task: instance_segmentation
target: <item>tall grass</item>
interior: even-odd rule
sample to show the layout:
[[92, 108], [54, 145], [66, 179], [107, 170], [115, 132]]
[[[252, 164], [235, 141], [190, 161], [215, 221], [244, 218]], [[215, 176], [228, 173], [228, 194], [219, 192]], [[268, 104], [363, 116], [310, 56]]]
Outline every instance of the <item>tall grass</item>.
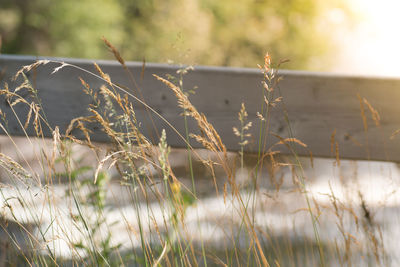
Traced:
[[[48, 124], [35, 88], [24, 73], [50, 62], [43, 60], [22, 68], [16, 75], [23, 83], [12, 90], [6, 85], [0, 92], [13, 110], [16, 105], [27, 105], [29, 109], [26, 120], [20, 120], [21, 129], [26, 129], [31, 123], [36, 131], [36, 137], [25, 135], [35, 153], [35, 164], [41, 166], [38, 171], [28, 162], [13, 136], [7, 136], [23, 160], [19, 163], [8, 155], [0, 154], [0, 164], [8, 178], [0, 189], [3, 204], [1, 219], [2, 235], [0, 259], [2, 265], [76, 266], [327, 266], [389, 265], [381, 228], [374, 220], [373, 212], [366, 203], [361, 191], [357, 192], [359, 202], [351, 200], [354, 195], [339, 174], [340, 181], [349, 194], [341, 200], [332, 186], [327, 194], [327, 202], [321, 203], [309, 190], [306, 169], [312, 168], [308, 159], [297, 157], [296, 146], [308, 147], [289, 132], [287, 137], [280, 137], [270, 132], [271, 110], [280, 105], [290, 130], [290, 119], [279, 91], [279, 73], [272, 67], [271, 58], [267, 53], [260, 69], [264, 77], [259, 93], [265, 100], [258, 114], [260, 122], [258, 154], [248, 156], [244, 151], [250, 137], [247, 130], [255, 125], [248, 121], [245, 104], [238, 108], [238, 125], [231, 125], [241, 147], [238, 153], [228, 152], [223, 139], [204, 115], [191, 104], [189, 90], [184, 87], [185, 74], [192, 69], [182, 67], [175, 77], [153, 76], [175, 94], [185, 125], [185, 132], [177, 134], [187, 143], [186, 153], [186, 171], [180, 173], [168, 141], [165, 131], [159, 132], [159, 142], [155, 146], [143, 135], [132, 104], [132, 98], [145, 105], [148, 114], [165, 119], [143, 100], [141, 91], [118, 51], [105, 39], [106, 44], [129, 76], [134, 90], [128, 91], [118, 85], [95, 63], [96, 73], [89, 73], [104, 82], [103, 87], [94, 88], [80, 77], [82, 88], [93, 101], [88, 109], [92, 115], [73, 119], [65, 134]], [[96, 122], [111, 140], [107, 146], [92, 142], [88, 124]], [[85, 163], [85, 157], [78, 154], [84, 149], [97, 161], [96, 166]], [[201, 134], [191, 133], [187, 121], [188, 117], [194, 119]], [[332, 146], [337, 156], [335, 168], [340, 169], [338, 146], [332, 134]], [[60, 62], [53, 72], [79, 67]], [[42, 133], [45, 127], [53, 132], [53, 140], [45, 140]], [[293, 155], [279, 155], [278, 146], [287, 146]], [[326, 229], [321, 221], [333, 221], [336, 229]], [[197, 151], [191, 147], [191, 142], [199, 142], [205, 149]], [[18, 93], [23, 89], [31, 94], [30, 102]], [[0, 127], [7, 134], [7, 118], [3, 117], [3, 122]], [[82, 132], [85, 139], [79, 140], [72, 133]], [[266, 147], [272, 137], [276, 141], [274, 145]], [[174, 127], [167, 121], [168, 127]]]

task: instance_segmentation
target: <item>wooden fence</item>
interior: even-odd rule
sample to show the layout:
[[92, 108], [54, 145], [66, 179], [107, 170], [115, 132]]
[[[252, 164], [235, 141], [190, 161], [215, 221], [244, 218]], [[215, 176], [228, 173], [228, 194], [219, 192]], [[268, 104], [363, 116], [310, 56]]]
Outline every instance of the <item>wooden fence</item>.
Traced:
[[[369, 77], [360, 77], [298, 71], [282, 71], [278, 74], [284, 78], [274, 92], [283, 96], [283, 102], [272, 110], [269, 131], [284, 137], [294, 136], [306, 144], [314, 156], [333, 157], [331, 140], [333, 132], [336, 131], [335, 137], [341, 158], [400, 161], [400, 136], [391, 136], [400, 126], [400, 79]], [[258, 69], [211, 67], [198, 66], [184, 77], [184, 87], [188, 89], [197, 87], [196, 94], [189, 96], [192, 102], [200, 112], [203, 112], [222, 137], [228, 149], [235, 150], [239, 149], [238, 137], [233, 134], [232, 127], [239, 126], [238, 113], [243, 101], [249, 115], [248, 120], [254, 122], [249, 132], [253, 135], [245, 149], [250, 152], [258, 151], [258, 138], [260, 130], [260, 121], [256, 114], [260, 111], [263, 100], [262, 75]], [[71, 120], [76, 117], [89, 115], [87, 108], [91, 101], [89, 97], [83, 93], [83, 87], [77, 77], [81, 77], [94, 88], [99, 88], [103, 81], [83, 71], [68, 66], [53, 74], [54, 68], [61, 65], [57, 63], [49, 63], [27, 73], [29, 78], [36, 88], [48, 121], [53, 126], [59, 126], [61, 131], [65, 131]], [[184, 134], [184, 121], [181, 115], [182, 111], [177, 105], [176, 97], [166, 86], [155, 79], [151, 74], [156, 74], [163, 77], [167, 74], [176, 75], [177, 66], [146, 63], [144, 70], [141, 62], [130, 62], [126, 64], [132, 73], [136, 86], [118, 62], [110, 61], [96, 61], [115, 83], [132, 88], [131, 92], [135, 94], [160, 114], [180, 132]], [[185, 147], [185, 143], [164, 121], [154, 114], [149, 115], [144, 106], [132, 99], [138, 120], [145, 135], [155, 142], [159, 142], [157, 135], [164, 127], [167, 132], [167, 142], [174, 147]], [[21, 80], [15, 82], [10, 78], [23, 66], [35, 62], [38, 58], [27, 56], [0, 55], [0, 87], [4, 88], [6, 81], [12, 90]], [[7, 116], [10, 135], [24, 135], [21, 127], [4, 98], [0, 102], [0, 108]], [[69, 63], [96, 73], [92, 60], [70, 59], [49, 59]], [[97, 126], [93, 126], [93, 141], [107, 141], [107, 137]], [[16, 105], [16, 112], [22, 121], [26, 119], [27, 109], [21, 105]], [[377, 127], [373, 119], [370, 107], [376, 110], [381, 118]], [[190, 131], [196, 131], [197, 127], [194, 121], [189, 121]], [[368, 130], [366, 132], [361, 110], [364, 110]], [[276, 137], [270, 136], [268, 146], [278, 141]], [[308, 154], [307, 150], [299, 148], [298, 153], [304, 155]], [[194, 139], [191, 143], [193, 147], [202, 147]], [[288, 112], [289, 124], [285, 121], [284, 112]], [[33, 129], [28, 127], [28, 134], [34, 135]], [[142, 95], [136, 94], [139, 86]], [[45, 136], [50, 136], [51, 132], [45, 132]], [[370, 106], [364, 101], [359, 99], [366, 99]]]

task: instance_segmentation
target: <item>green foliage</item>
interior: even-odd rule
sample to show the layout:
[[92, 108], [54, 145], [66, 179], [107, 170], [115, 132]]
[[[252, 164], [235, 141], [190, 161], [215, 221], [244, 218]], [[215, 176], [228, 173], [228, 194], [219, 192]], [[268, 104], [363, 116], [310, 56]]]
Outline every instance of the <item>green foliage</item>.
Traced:
[[0, 8], [0, 31], [3, 41], [2, 53], [23, 54], [30, 54], [44, 56], [81, 57], [105, 57], [105, 52], [104, 46], [100, 37], [109, 35], [118, 40], [123, 36], [123, 30], [120, 26], [121, 20], [120, 11], [120, 6], [116, 1], [110, 0], [101, 0], [103, 1], [89, 0], [82, 1], [74, 0], [63, 1], [37, 0], [33, 1], [29, 0], [21, 0], [17, 1], [8, 1], [8, 3]]
[[101, 37], [105, 36], [118, 46], [126, 60], [143, 60], [157, 62], [165, 62], [170, 59], [187, 64], [194, 64], [254, 67], [254, 62], [258, 61], [259, 55], [269, 51], [279, 58], [289, 58], [293, 61], [285, 66], [289, 68], [311, 68], [322, 68], [329, 63], [322, 56], [330, 49], [334, 48], [332, 36], [325, 29], [331, 25], [327, 15], [334, 7], [349, 15], [343, 0], [290, 0], [282, 1], [266, 0], [262, 1], [248, 0], [238, 0], [233, 4], [228, 0], [142, 0], [138, 1], [120, 0], [63, 0], [55, 2], [48, 0], [26, 0], [12, 1], [8, 0], [0, 9], [0, 31], [3, 41], [2, 53], [91, 58], [112, 58], [102, 44]]

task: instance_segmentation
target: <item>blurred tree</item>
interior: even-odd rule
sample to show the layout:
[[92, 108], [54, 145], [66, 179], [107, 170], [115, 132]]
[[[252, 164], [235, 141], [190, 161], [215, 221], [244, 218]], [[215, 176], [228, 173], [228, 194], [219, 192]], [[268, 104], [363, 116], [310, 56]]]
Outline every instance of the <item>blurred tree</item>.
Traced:
[[89, 0], [82, 1], [73, 0], [1, 0], [0, 13], [0, 31], [3, 41], [2, 53], [93, 58], [111, 58], [100, 38], [104, 36], [120, 49], [126, 60], [141, 60], [145, 57], [147, 61], [164, 62], [171, 59], [177, 62], [195, 64], [254, 67], [266, 51], [271, 52], [275, 58], [289, 58], [293, 61], [285, 67], [304, 69], [321, 69], [328, 66], [326, 52], [334, 50], [334, 43], [327, 28], [332, 27], [328, 14], [332, 9], [341, 10], [345, 16], [348, 12], [343, 0], [237, 0], [233, 2], [229, 0]]
[[62, 0], [58, 1], [46, 0], [1, 0], [0, 13], [0, 34], [2, 35], [3, 45], [2, 52], [13, 54], [29, 54], [47, 56], [84, 57], [94, 58], [104, 57], [107, 52], [101, 40], [102, 35], [108, 35], [117, 41], [124, 37], [124, 33], [120, 23], [122, 22], [120, 6], [115, 0], [104, 0], [100, 1], [94, 0]]

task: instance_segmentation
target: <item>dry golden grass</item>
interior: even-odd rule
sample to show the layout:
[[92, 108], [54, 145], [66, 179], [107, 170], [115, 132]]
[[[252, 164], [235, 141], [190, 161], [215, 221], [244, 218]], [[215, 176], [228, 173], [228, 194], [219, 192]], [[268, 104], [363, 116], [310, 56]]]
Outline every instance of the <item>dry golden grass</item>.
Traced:
[[[62, 225], [59, 235], [63, 234], [72, 256], [72, 265], [119, 266], [123, 265], [164, 266], [223, 266], [321, 266], [329, 265], [356, 266], [360, 263], [371, 263], [383, 266], [387, 263], [382, 232], [361, 191], [357, 192], [360, 199], [356, 203], [348, 196], [340, 198], [332, 186], [326, 196], [329, 201], [323, 203], [310, 193], [304, 169], [308, 163], [313, 168], [312, 153], [307, 161], [298, 158], [293, 149], [293, 145], [308, 149], [307, 145], [293, 136], [283, 137], [269, 132], [270, 110], [282, 104], [283, 98], [277, 95], [276, 88], [280, 78], [273, 66], [270, 54], [265, 54], [263, 66], [258, 66], [264, 77], [263, 84], [264, 105], [258, 116], [262, 124], [259, 152], [254, 158], [253, 166], [246, 166], [245, 161], [251, 156], [244, 154], [243, 147], [247, 145], [248, 131], [253, 123], [247, 121], [248, 114], [243, 103], [237, 116], [241, 126], [232, 128], [242, 149], [233, 160], [221, 137], [205, 116], [197, 110], [181, 87], [167, 79], [156, 75], [153, 76], [175, 93], [178, 105], [186, 115], [194, 119], [201, 134], [178, 135], [188, 143], [189, 170], [195, 177], [191, 187], [184, 175], [177, 175], [170, 156], [171, 150], [164, 132], [159, 134], [160, 138], [157, 148], [142, 133], [131, 101], [131, 97], [143, 104], [152, 115], [161, 116], [145, 103], [141, 102], [143, 97], [134, 95], [112, 81], [111, 77], [95, 64], [96, 74], [105, 84], [99, 88], [92, 88], [84, 79], [79, 77], [84, 90], [93, 100], [88, 109], [91, 115], [72, 119], [65, 133], [49, 126], [38, 102], [29, 102], [18, 94], [24, 87], [34, 96], [36, 91], [24, 74], [50, 61], [42, 60], [22, 68], [15, 77], [24, 76], [22, 84], [11, 91], [6, 84], [0, 91], [13, 109], [17, 105], [27, 105], [29, 109], [25, 121], [20, 123], [22, 129], [26, 129], [32, 122], [38, 139], [43, 139], [43, 128], [47, 127], [54, 133], [49, 151], [43, 148], [36, 156], [48, 178], [43, 185], [39, 176], [31, 173], [10, 157], [0, 152], [0, 166], [22, 183], [36, 179], [35, 186], [40, 189], [44, 205], [49, 208], [52, 222], [40, 238], [32, 235], [31, 251], [22, 249], [10, 234], [10, 239], [15, 241], [15, 253], [9, 255], [23, 254], [23, 259], [15, 259], [16, 264], [22, 262], [39, 265], [62, 265], [68, 261], [57, 256], [48, 245], [55, 241], [44, 238], [48, 231], [56, 231], [52, 224]], [[132, 246], [127, 252], [112, 244], [112, 224], [105, 219], [107, 212], [115, 212], [105, 204], [110, 182], [106, 172], [113, 168], [117, 172], [120, 185], [130, 195], [128, 204], [133, 210], [134, 216], [112, 214], [125, 226], [123, 235], [128, 236]], [[214, 188], [206, 193], [216, 199], [220, 199], [228, 213], [216, 219], [216, 228], [223, 229], [219, 247], [211, 249], [206, 248], [207, 241], [201, 234], [204, 218], [212, 220], [208, 214], [198, 214], [197, 208], [202, 205], [202, 200], [195, 187], [202, 183]], [[72, 221], [72, 227], [80, 231], [77, 239], [68, 236], [68, 228], [59, 221], [62, 211], [57, 210], [55, 194], [52, 190], [56, 177], [68, 180], [68, 188], [64, 201], [68, 204], [67, 212]], [[293, 217], [293, 228], [276, 233], [262, 223], [259, 210], [272, 217], [281, 208]], [[97, 165], [89, 171], [88, 177], [83, 177], [71, 151], [71, 144], [85, 146], [91, 150], [97, 161]], [[358, 96], [364, 129], [367, 134], [367, 110], [371, 113], [375, 126], [380, 126], [380, 116], [366, 99]], [[334, 222], [340, 235], [331, 242], [323, 241], [320, 221], [330, 217]], [[87, 125], [97, 123], [109, 138], [110, 144], [104, 149], [91, 141], [92, 132]], [[340, 171], [341, 163], [336, 132], [332, 132], [330, 147], [339, 173], [338, 178], [344, 189], [348, 186]], [[27, 196], [17, 191], [18, 207], [30, 214], [30, 201], [35, 198], [34, 194]], [[108, 40], [102, 39], [126, 72], [130, 72], [125, 62], [116, 48]], [[194, 172], [192, 160], [197, 162], [208, 173], [209, 181]], [[191, 148], [189, 138], [200, 143], [207, 151], [207, 157]], [[307, 223], [296, 225], [295, 215], [307, 213]], [[18, 217], [10, 207], [14, 206], [6, 196], [5, 201], [10, 216], [18, 221]], [[291, 157], [285, 158], [278, 149], [284, 146], [294, 153]], [[273, 137], [279, 141], [266, 148], [266, 139]], [[238, 182], [239, 174], [247, 170], [246, 182]], [[61, 71], [64, 66], [75, 67], [62, 62], [53, 72]], [[306, 238], [297, 231], [308, 231], [313, 233]], [[136, 90], [141, 93], [132, 75], [128, 73]], [[73, 134], [77, 132], [84, 133], [82, 141]], [[196, 240], [191, 236], [198, 231], [200, 238]], [[38, 228], [41, 222], [40, 218], [34, 216]], [[207, 206], [206, 212], [213, 210], [213, 206]], [[266, 183], [274, 189], [266, 190]], [[7, 132], [5, 125], [0, 123], [3, 130]], [[8, 261], [12, 260], [12, 256], [6, 255]], [[292, 209], [285, 207], [288, 202]]]

